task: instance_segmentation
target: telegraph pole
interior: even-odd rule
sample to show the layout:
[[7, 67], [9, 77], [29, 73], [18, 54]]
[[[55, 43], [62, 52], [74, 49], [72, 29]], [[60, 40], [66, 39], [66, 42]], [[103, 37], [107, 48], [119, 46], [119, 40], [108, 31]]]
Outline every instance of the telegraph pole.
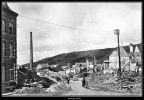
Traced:
[[121, 74], [122, 76], [121, 68], [121, 64], [120, 53], [119, 40], [119, 30], [117, 28], [115, 31], [114, 29], [114, 34], [116, 34], [118, 39], [118, 53], [119, 63], [119, 67], [118, 72], [120, 80], [120, 90], [122, 87], [122, 81], [121, 83], [122, 79]]
[[32, 36], [32, 32], [30, 32], [30, 70], [32, 70], [33, 66], [33, 47]]

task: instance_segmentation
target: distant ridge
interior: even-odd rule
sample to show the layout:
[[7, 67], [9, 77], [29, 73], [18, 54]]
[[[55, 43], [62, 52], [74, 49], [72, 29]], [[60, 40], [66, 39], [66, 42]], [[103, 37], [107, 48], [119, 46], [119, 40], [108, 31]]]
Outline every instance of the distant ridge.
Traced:
[[[116, 49], [117, 47], [113, 48], [111, 48], [99, 49], [93, 50], [81, 51], [66, 53], [59, 54], [55, 56], [51, 57], [48, 57], [40, 60], [33, 63], [33, 65], [35, 68], [38, 64], [43, 63], [48, 63], [49, 65], [53, 64], [57, 64], [61, 66], [63, 65], [67, 65], [68, 63], [73, 64], [75, 64], [77, 62], [85, 62], [87, 57], [91, 60], [93, 60], [93, 56], [95, 55], [97, 61], [99, 61], [96, 63], [103, 63], [103, 61], [106, 57], [112, 53], [112, 51]], [[137, 43], [139, 44], [133, 44], [134, 48], [136, 47], [134, 46], [138, 46], [138, 47], [142, 53], [142, 43]], [[127, 51], [125, 52], [129, 52], [130, 51], [129, 46], [128, 44], [127, 46], [123, 46], [123, 48]], [[23, 64], [22, 66], [28, 66], [29, 68], [29, 63], [25, 63], [27, 64]]]

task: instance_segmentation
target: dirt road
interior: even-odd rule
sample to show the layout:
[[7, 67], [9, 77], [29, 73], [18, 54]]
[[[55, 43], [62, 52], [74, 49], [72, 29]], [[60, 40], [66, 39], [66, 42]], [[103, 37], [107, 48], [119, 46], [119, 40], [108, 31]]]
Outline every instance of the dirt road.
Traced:
[[[81, 79], [78, 81], [72, 81], [71, 79], [70, 84], [70, 85], [72, 89], [72, 91], [67, 91], [69, 92], [60, 95], [60, 96], [65, 97], [65, 96], [68, 97], [76, 96], [77, 97], [82, 97], [87, 96], [85, 97], [91, 96], [89, 97], [93, 96], [91, 97], [103, 96], [101, 97], [108, 96], [130, 96], [128, 94], [112, 92], [108, 90], [103, 88], [99, 88], [99, 86], [97, 90], [91, 89], [93, 88], [87, 89], [82, 87], [82, 83]], [[30, 95], [26, 94], [15, 94], [11, 95], [8, 96], [49, 96], [46, 94], [28, 94]]]
[[61, 95], [64, 96], [105, 96], [103, 95], [110, 96], [120, 96], [125, 95], [127, 94], [117, 93], [116, 93], [108, 91], [99, 90], [97, 91], [91, 88], [90, 89], [84, 88], [83, 89], [81, 79], [78, 81], [72, 81], [71, 79], [70, 84], [70, 85], [72, 89], [72, 91], [70, 91], [64, 94]]

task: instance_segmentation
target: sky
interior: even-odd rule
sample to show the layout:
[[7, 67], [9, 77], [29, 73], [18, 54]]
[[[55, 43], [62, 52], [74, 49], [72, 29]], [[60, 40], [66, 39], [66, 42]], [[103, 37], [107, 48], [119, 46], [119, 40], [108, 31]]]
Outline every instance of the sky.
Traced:
[[[84, 3], [80, 2], [79, 3], [73, 2], [70, 3], [66, 2], [6, 2], [11, 9], [19, 14], [17, 18], [17, 63], [21, 65], [22, 64], [29, 63], [30, 59], [30, 32], [34, 33], [33, 34], [33, 58], [34, 62], [42, 59], [47, 57], [51, 57], [62, 53], [66, 53], [76, 51], [82, 51], [86, 50], [99, 49], [115, 47], [117, 46], [117, 37], [114, 33], [114, 29], [120, 29], [120, 36], [119, 34], [120, 41], [120, 45], [128, 45], [131, 43], [135, 44], [137, 43], [141, 43], [142, 25], [142, 6], [141, 2], [119, 2], [121, 3], [113, 2], [91, 2], [93, 3], [87, 2]], [[68, 28], [72, 26], [74, 28]], [[65, 25], [61, 27], [60, 25]], [[69, 27], [64, 27], [64, 26], [68, 26]], [[49, 24], [54, 23], [56, 24]]]

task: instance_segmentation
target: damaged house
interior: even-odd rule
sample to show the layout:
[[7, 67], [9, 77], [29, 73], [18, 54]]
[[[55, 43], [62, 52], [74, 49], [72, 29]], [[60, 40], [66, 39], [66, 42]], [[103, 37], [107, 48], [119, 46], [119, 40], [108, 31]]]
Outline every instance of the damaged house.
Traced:
[[[142, 62], [141, 57], [141, 48], [142, 50], [141, 44], [134, 45], [130, 44], [130, 46], [120, 47], [120, 51], [121, 63], [121, 68], [125, 70], [129, 70], [134, 71], [138, 70], [138, 72], [140, 67], [140, 71], [141, 69]], [[114, 72], [115, 69], [116, 71], [119, 67], [119, 62], [117, 49], [115, 49], [107, 58], [106, 60], [105, 58], [104, 65], [104, 73], [109, 73]], [[137, 68], [138, 66], [139, 68]]]

